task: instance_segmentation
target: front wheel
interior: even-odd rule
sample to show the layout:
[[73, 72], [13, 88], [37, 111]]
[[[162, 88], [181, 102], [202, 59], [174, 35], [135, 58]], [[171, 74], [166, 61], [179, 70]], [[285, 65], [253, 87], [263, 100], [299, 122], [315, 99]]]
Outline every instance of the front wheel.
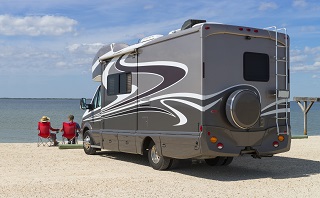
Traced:
[[159, 155], [158, 151], [154, 142], [152, 142], [149, 147], [148, 156], [149, 163], [152, 168], [156, 170], [164, 170], [168, 169], [171, 165], [172, 163], [172, 159], [168, 158], [161, 155]]
[[84, 133], [83, 144], [84, 152], [89, 155], [91, 155], [95, 154], [97, 150], [96, 148], [93, 148], [90, 146], [94, 144], [92, 139], [88, 132], [86, 132]]

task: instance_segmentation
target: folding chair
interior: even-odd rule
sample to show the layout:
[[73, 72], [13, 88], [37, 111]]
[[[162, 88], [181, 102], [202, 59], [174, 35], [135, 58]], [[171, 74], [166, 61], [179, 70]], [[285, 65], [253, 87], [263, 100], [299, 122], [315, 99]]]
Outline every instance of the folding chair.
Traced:
[[64, 133], [62, 135], [62, 143], [65, 144], [65, 139], [69, 139], [70, 142], [74, 140], [75, 138], [75, 143], [78, 144], [77, 136], [76, 131], [77, 131], [77, 127], [75, 122], [63, 122], [63, 131]]
[[44, 145], [51, 146], [53, 145], [53, 142], [50, 135], [50, 122], [38, 122], [38, 141], [37, 146], [39, 147], [41, 145], [46, 146]]

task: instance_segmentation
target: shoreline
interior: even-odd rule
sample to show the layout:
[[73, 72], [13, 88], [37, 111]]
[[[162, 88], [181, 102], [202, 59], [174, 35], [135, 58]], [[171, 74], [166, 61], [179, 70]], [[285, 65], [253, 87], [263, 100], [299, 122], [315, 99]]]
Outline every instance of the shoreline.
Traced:
[[139, 155], [105, 151], [98, 155], [86, 155], [82, 149], [60, 149], [56, 147], [37, 147], [36, 143], [0, 143], [1, 157], [0, 169], [2, 181], [0, 185], [0, 195], [4, 197], [88, 197], [210, 197], [253, 197], [320, 197], [320, 191], [320, 136], [311, 136], [307, 139], [293, 139], [290, 151], [276, 155], [270, 158], [254, 159], [250, 156], [238, 157], [227, 167], [211, 167], [202, 162], [166, 171], [157, 171], [150, 168], [146, 157]]

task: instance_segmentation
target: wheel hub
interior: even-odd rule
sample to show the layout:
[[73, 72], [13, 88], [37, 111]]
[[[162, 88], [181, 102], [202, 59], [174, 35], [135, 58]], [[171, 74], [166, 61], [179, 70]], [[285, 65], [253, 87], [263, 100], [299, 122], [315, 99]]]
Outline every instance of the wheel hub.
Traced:
[[87, 150], [90, 149], [91, 146], [90, 141], [90, 136], [88, 135], [84, 138], [83, 143], [84, 146]]
[[160, 159], [160, 156], [158, 154], [155, 146], [153, 146], [151, 150], [151, 157], [152, 161], [156, 164], [159, 163]]

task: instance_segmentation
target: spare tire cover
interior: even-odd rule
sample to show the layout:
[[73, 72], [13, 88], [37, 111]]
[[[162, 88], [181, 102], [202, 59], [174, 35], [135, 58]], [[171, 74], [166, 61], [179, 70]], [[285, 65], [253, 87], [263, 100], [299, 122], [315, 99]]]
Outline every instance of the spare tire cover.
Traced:
[[247, 129], [255, 125], [255, 123], [259, 120], [261, 111], [261, 107], [260, 100], [257, 94], [256, 95], [253, 91], [247, 90], [237, 90], [230, 95], [227, 101], [226, 108], [226, 114], [229, 121], [233, 126], [239, 128], [243, 129]]

